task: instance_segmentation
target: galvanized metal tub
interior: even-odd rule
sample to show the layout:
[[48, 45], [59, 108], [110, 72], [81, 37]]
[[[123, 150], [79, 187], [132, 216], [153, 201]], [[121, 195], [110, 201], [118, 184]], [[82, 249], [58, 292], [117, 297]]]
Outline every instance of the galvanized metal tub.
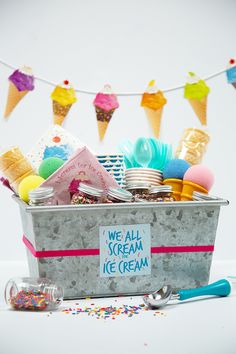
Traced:
[[[228, 201], [221, 199], [206, 201], [155, 203], [132, 203], [67, 206], [31, 207], [14, 196], [15, 201], [19, 204], [28, 259], [30, 276], [46, 277], [58, 282], [64, 287], [65, 298], [72, 298], [140, 294], [151, 292], [165, 284], [169, 284], [176, 288], [186, 288], [202, 286], [208, 283], [214, 245], [220, 209], [224, 205], [228, 205]], [[101, 275], [101, 246], [101, 231], [105, 226], [129, 229], [130, 225], [135, 225], [139, 228], [143, 225], [150, 230], [149, 238], [151, 247], [150, 256], [149, 273], [145, 274], [138, 272], [138, 275], [131, 272], [122, 276], [110, 274]]]

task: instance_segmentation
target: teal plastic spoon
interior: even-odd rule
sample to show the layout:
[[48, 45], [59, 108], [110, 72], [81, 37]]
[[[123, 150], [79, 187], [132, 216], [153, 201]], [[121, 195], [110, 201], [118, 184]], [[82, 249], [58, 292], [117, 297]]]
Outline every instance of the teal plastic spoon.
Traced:
[[124, 154], [124, 161], [127, 169], [130, 168], [135, 167], [136, 163], [134, 159], [133, 152], [133, 144], [130, 140], [126, 140], [122, 142], [118, 145], [118, 150]]
[[134, 146], [134, 157], [135, 159], [141, 167], [147, 167], [152, 159], [152, 148], [147, 138], [138, 138]]
[[152, 149], [152, 158], [148, 166], [148, 167], [156, 169], [159, 169], [161, 160], [160, 147], [158, 140], [154, 138], [149, 138], [149, 143]]
[[174, 300], [179, 300], [181, 301], [196, 297], [213, 295], [223, 297], [228, 296], [231, 292], [231, 285], [229, 281], [225, 279], [221, 279], [221, 280], [206, 286], [198, 288], [184, 290], [180, 290], [174, 293], [172, 290], [171, 286], [167, 285], [151, 294], [143, 296], [143, 300], [146, 305], [152, 308], [158, 308], [163, 306], [169, 302], [167, 301]]

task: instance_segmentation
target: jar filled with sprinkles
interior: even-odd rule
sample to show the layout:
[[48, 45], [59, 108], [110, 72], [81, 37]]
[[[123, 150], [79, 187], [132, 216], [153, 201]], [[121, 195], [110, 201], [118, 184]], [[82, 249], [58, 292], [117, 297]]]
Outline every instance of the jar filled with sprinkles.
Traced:
[[5, 300], [7, 304], [11, 307], [16, 310], [38, 311], [49, 310], [53, 310], [57, 309], [62, 302], [63, 298], [63, 289], [48, 279], [44, 278], [32, 278], [24, 277], [22, 278], [14, 278], [10, 279], [6, 285], [5, 290]]
[[144, 202], [148, 201], [148, 199], [149, 191], [151, 186], [150, 184], [139, 182], [141, 183], [129, 184], [126, 187], [126, 188], [133, 196], [135, 202]]
[[148, 201], [151, 202], [171, 202], [175, 201], [173, 194], [172, 186], [168, 185], [163, 185], [165, 186], [154, 186], [150, 188], [148, 197]]
[[117, 203], [132, 202], [133, 198], [133, 195], [129, 192], [121, 188], [109, 188], [107, 195], [106, 202], [107, 203]]
[[101, 203], [102, 193], [103, 195], [103, 190], [99, 189], [83, 183], [80, 183], [79, 187], [78, 188], [78, 192], [74, 193], [71, 200], [71, 204], [75, 205], [84, 204], [96, 204]]

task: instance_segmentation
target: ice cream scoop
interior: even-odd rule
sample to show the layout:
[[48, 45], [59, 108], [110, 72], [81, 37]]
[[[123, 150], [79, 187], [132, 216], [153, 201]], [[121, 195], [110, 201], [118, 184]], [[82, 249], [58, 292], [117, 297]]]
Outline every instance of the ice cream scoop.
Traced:
[[183, 187], [181, 195], [181, 200], [192, 200], [192, 196], [194, 191], [205, 193], [207, 194], [208, 192], [211, 188], [214, 182], [214, 176], [210, 169], [205, 166], [201, 165], [195, 165], [191, 167], [186, 171], [186, 172], [183, 179]]
[[158, 308], [164, 306], [171, 300], [177, 300], [181, 301], [196, 297], [203, 296], [214, 296], [225, 297], [230, 295], [232, 289], [231, 284], [227, 279], [221, 279], [221, 280], [203, 287], [197, 288], [180, 290], [176, 292], [173, 291], [170, 285], [164, 286], [160, 289], [151, 294], [145, 295], [143, 298], [143, 300], [147, 306], [153, 309]]
[[207, 98], [210, 91], [209, 87], [206, 85], [205, 81], [196, 76], [193, 72], [189, 72], [189, 76], [186, 83], [184, 91], [184, 96], [189, 102], [200, 121], [202, 125], [206, 125], [207, 123]]
[[163, 171], [163, 175], [164, 181], [162, 182], [166, 185], [172, 185], [173, 195], [176, 201], [181, 199], [181, 195], [183, 184], [183, 177], [185, 173], [190, 166], [190, 165], [187, 161], [180, 159], [173, 159], [168, 163]]

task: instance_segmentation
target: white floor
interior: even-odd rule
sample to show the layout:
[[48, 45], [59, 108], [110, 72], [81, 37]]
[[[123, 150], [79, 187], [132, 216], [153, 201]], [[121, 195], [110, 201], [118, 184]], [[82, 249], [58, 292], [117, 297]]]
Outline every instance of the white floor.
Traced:
[[[183, 303], [169, 305], [162, 309], [163, 315], [155, 316], [151, 310], [129, 318], [120, 315], [114, 321], [110, 318], [99, 320], [86, 314], [75, 315], [64, 314], [61, 310], [66, 307], [73, 307], [74, 301], [66, 302], [58, 312], [48, 313], [17, 312], [9, 309], [4, 303], [3, 294], [5, 283], [10, 277], [20, 275], [27, 275], [27, 267], [26, 263], [6, 262], [0, 262], [0, 354], [46, 354], [50, 353], [65, 354], [69, 353], [94, 354], [152, 353], [169, 354], [236, 354], [236, 293], [227, 298], [213, 298], [205, 300], [200, 299]], [[138, 297], [86, 300], [79, 300], [79, 307], [89, 306], [93, 303], [100, 306], [107, 306], [111, 305], [118, 306], [122, 304], [133, 305], [142, 303], [142, 299]], [[214, 262], [212, 267], [211, 282], [227, 276], [236, 276], [236, 262]]]

